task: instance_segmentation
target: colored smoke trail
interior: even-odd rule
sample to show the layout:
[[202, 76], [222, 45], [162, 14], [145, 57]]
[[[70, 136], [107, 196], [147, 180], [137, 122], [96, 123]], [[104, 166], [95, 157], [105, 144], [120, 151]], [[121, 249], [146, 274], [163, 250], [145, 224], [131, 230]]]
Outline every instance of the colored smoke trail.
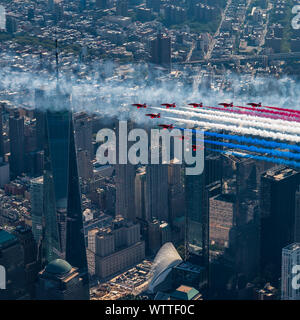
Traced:
[[268, 113], [278, 115], [290, 117], [300, 118], [300, 114], [291, 113], [283, 112], [272, 111], [267, 109], [252, 108], [248, 107], [238, 106], [234, 106], [235, 108], [246, 109], [244, 110], [249, 110], [257, 112]]
[[171, 117], [166, 117], [166, 119], [177, 122], [180, 122], [188, 124], [197, 125], [206, 128], [217, 129], [231, 131], [243, 134], [258, 136], [265, 137], [273, 139], [278, 139], [283, 141], [300, 142], [300, 136], [296, 136], [287, 134], [281, 134], [281, 133], [264, 130], [252, 128], [245, 128], [233, 125], [222, 124], [212, 123], [200, 121], [180, 119]]
[[[291, 125], [290, 121], [278, 116], [276, 116], [278, 117], [261, 114], [258, 115], [250, 112], [238, 110], [225, 109], [216, 107], [207, 107], [210, 109], [194, 109], [186, 107], [181, 107], [180, 109], [188, 110], [190, 112], [195, 112], [201, 114], [203, 113], [208, 114], [213, 114], [220, 115], [231, 118], [243, 119], [250, 120], [258, 121], [262, 123], [268, 123], [275, 124], [273, 123], [279, 124], [290, 127]], [[293, 127], [299, 127], [300, 129], [300, 123], [293, 123]], [[300, 118], [294, 121], [300, 122]], [[229, 117], [228, 112], [232, 113]], [[216, 108], [216, 111], [212, 111], [215, 110]]]
[[268, 106], [264, 106], [262, 107], [275, 110], [287, 112], [300, 114], [300, 111], [298, 110], [289, 109], [285, 108], [273, 107]]
[[[282, 140], [294, 139], [290, 141], [300, 141], [300, 137], [296, 137], [291, 135], [290, 134], [299, 134], [300, 136], [300, 127], [291, 126], [288, 122], [284, 125], [277, 125], [275, 120], [271, 123], [267, 123], [263, 121], [260, 121], [255, 118], [247, 116], [240, 116], [240, 118], [236, 118], [228, 116], [225, 112], [223, 115], [218, 115], [217, 111], [204, 111], [201, 113], [186, 111], [177, 110], [173, 109], [173, 110], [154, 107], [154, 109], [170, 113], [192, 117], [197, 117], [201, 119], [211, 120], [212, 121], [223, 122], [240, 126], [247, 126], [250, 128], [243, 128], [246, 129], [261, 130], [266, 132], [277, 131], [276, 134], [289, 137]], [[290, 133], [289, 134], [289, 135], [281, 133], [282, 132]], [[252, 128], [254, 127], [262, 128], [260, 129]], [[212, 124], [208, 122], [209, 126]], [[244, 117], [247, 120], [243, 120]], [[271, 131], [267, 131], [267, 129]]]
[[[255, 113], [255, 110], [253, 110], [254, 112], [245, 111], [228, 109], [218, 107], [214, 107], [204, 106], [207, 108], [224, 112], [236, 114], [247, 115], [255, 117], [263, 118], [268, 119], [280, 120], [294, 122], [300, 122], [300, 119], [296, 118], [291, 118], [284, 116], [279, 116], [264, 114], [259, 114]], [[195, 111], [201, 112], [199, 111], [203, 109], [195, 109]]]
[[[205, 135], [206, 135], [218, 138], [232, 140], [244, 143], [249, 143], [277, 148], [293, 150], [299, 152], [300, 152], [300, 147], [293, 145], [278, 142], [274, 141], [269, 141], [261, 139], [256, 139], [256, 138], [240, 136], [221, 133], [218, 133], [209, 131], [205, 131]], [[175, 127], [183, 131], [186, 130], [186, 131], [197, 132], [197, 131], [202, 132], [202, 131], [196, 129], [192, 129]]]
[[232, 148], [254, 152], [263, 153], [268, 153], [275, 156], [282, 157], [292, 158], [296, 159], [300, 159], [300, 154], [296, 154], [291, 152], [287, 152], [281, 151], [274, 149], [263, 148], [259, 148], [255, 146], [249, 146], [231, 143], [211, 140], [204, 139], [206, 140], [195, 139], [211, 144], [213, 144], [227, 147]]
[[225, 154], [229, 154], [234, 155], [240, 157], [246, 158], [250, 158], [263, 161], [280, 164], [283, 164], [289, 166], [296, 167], [300, 167], [300, 163], [298, 162], [281, 159], [275, 158], [271, 158], [263, 156], [253, 155], [245, 154], [237, 152], [231, 151], [225, 151], [216, 149], [206, 148], [207, 149], [211, 151]]

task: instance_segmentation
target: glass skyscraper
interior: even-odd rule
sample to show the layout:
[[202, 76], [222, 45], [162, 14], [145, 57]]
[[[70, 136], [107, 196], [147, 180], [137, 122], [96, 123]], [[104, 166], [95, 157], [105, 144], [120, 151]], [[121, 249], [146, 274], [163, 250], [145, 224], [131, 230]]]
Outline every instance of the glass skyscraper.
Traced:
[[67, 262], [83, 271], [87, 270], [86, 250], [84, 240], [83, 226], [81, 204], [81, 197], [79, 185], [73, 123], [73, 116], [70, 110], [70, 96], [60, 93], [57, 88], [55, 95], [49, 99], [50, 102], [48, 108], [44, 111], [45, 121], [44, 144], [44, 216], [45, 223], [44, 242], [44, 263], [48, 263], [58, 258], [67, 260]]

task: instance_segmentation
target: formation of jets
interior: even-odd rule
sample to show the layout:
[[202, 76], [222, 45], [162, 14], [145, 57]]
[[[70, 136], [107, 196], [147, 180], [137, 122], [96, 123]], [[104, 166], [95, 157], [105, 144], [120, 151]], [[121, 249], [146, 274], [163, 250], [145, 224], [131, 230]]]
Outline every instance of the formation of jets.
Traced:
[[[161, 118], [161, 114], [159, 113], [149, 113], [144, 115], [147, 116], [153, 119], [157, 118]], [[225, 108], [230, 108], [235, 107], [233, 103], [234, 102], [228, 103], [223, 102], [225, 103], [219, 103], [218, 105], [222, 106]], [[169, 125], [167, 124], [159, 124], [158, 126], [164, 129], [172, 129], [175, 127], [171, 124]], [[168, 109], [169, 108], [175, 108], [177, 104], [173, 103], [164, 103], [160, 106], [164, 106]], [[193, 107], [195, 108], [200, 107], [204, 107], [203, 103], [201, 102], [199, 103], [189, 103], [188, 105]], [[261, 102], [257, 103], [251, 102], [246, 104], [253, 107], [254, 108], [263, 106]], [[145, 103], [141, 104], [137, 103], [131, 105], [137, 107], [137, 109], [143, 108], [147, 108], [147, 104]], [[198, 146], [194, 145], [192, 146], [194, 151], [196, 150]], [[177, 138], [179, 138], [184, 141], [184, 136], [181, 136]]]

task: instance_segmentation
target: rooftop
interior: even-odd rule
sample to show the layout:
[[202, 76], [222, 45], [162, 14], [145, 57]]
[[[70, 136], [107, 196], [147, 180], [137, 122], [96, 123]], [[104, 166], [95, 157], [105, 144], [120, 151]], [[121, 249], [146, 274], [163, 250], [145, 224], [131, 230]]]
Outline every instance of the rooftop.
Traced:
[[16, 237], [12, 234], [2, 229], [2, 231], [0, 228], [0, 247], [1, 247], [5, 244], [10, 242], [16, 240]]
[[48, 273], [56, 275], [62, 275], [67, 273], [70, 272], [72, 268], [70, 264], [64, 260], [60, 259], [55, 259], [46, 266], [45, 271]]
[[199, 294], [199, 291], [192, 287], [191, 287], [184, 285], [180, 285], [171, 295], [171, 297], [176, 299], [183, 300], [192, 300], [195, 296]]

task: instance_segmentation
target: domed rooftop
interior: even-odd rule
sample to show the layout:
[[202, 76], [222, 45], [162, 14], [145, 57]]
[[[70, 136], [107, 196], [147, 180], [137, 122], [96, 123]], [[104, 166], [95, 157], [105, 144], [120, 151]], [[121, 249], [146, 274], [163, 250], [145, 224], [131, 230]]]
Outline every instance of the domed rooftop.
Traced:
[[61, 259], [57, 259], [55, 260], [54, 260], [47, 265], [45, 269], [46, 272], [52, 274], [61, 275], [70, 272], [70, 271], [72, 268], [72, 266], [66, 261]]

